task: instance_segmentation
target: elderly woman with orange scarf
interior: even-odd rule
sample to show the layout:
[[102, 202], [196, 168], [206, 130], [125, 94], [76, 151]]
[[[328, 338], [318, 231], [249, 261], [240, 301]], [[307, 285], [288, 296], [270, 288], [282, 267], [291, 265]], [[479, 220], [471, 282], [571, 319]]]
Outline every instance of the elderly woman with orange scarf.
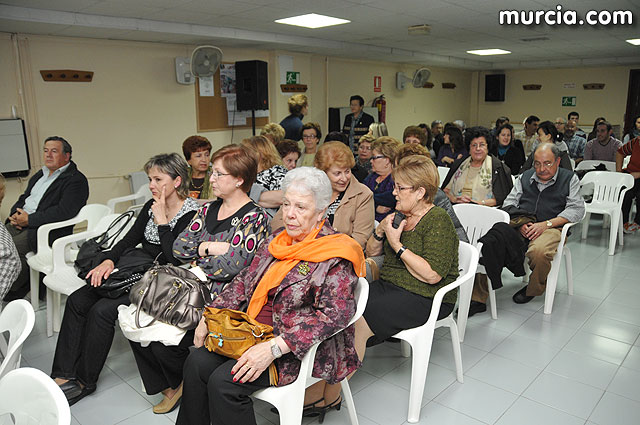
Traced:
[[364, 257], [360, 245], [349, 236], [338, 234], [325, 222], [325, 215], [332, 198], [332, 186], [326, 174], [314, 168], [302, 167], [289, 171], [283, 182], [283, 206], [284, 230], [271, 236], [258, 250], [251, 265], [240, 272], [215, 300], [211, 307], [244, 311], [259, 322], [273, 327], [274, 339], [252, 346], [237, 361], [208, 351], [203, 345], [209, 330], [204, 319], [195, 331], [194, 344], [198, 349], [192, 352], [186, 362], [184, 370], [183, 398], [176, 424], [183, 425], [228, 425], [256, 423], [250, 394], [270, 385], [269, 369], [273, 363], [277, 371], [277, 386], [293, 383], [299, 372], [301, 360], [314, 343], [322, 342], [317, 351], [313, 375], [332, 383], [340, 382], [360, 366], [355, 348], [353, 327], [345, 328], [356, 310], [355, 290], [358, 276], [364, 276]]

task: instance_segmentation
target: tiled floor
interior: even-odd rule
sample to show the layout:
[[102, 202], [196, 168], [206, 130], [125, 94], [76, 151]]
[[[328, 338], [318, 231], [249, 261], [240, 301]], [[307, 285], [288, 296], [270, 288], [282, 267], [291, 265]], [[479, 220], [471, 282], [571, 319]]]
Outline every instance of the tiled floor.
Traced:
[[[521, 286], [521, 282], [505, 272], [505, 288], [498, 291], [498, 320], [492, 320], [487, 312], [469, 319], [463, 350], [464, 384], [456, 382], [450, 341], [447, 330], [437, 330], [427, 380], [420, 423], [468, 425], [492, 424], [501, 425], [632, 425], [640, 422], [640, 235], [626, 236], [624, 248], [618, 248], [614, 257], [607, 256], [608, 230], [603, 232], [595, 222], [590, 228], [588, 240], [580, 241], [580, 227], [576, 226], [568, 244], [573, 254], [575, 296], [567, 296], [563, 271], [552, 315], [542, 314], [542, 298], [523, 306], [515, 305], [510, 298]], [[91, 425], [132, 424], [167, 424], [175, 422], [176, 414], [154, 415], [150, 408], [160, 398], [142, 393], [139, 375], [126, 340], [118, 333], [95, 393], [72, 407], [73, 424]], [[361, 425], [400, 425], [406, 423], [411, 362], [400, 355], [399, 344], [387, 343], [368, 350], [363, 367], [352, 379], [351, 385]], [[37, 311], [36, 329], [24, 346], [22, 363], [50, 372], [56, 338], [47, 338], [45, 332], [45, 311]], [[278, 417], [269, 411], [269, 405], [256, 402], [257, 422], [263, 425], [278, 424]], [[323, 422], [328, 425], [349, 424], [346, 409], [328, 414]], [[316, 424], [317, 420], [307, 420], [304, 424]]]

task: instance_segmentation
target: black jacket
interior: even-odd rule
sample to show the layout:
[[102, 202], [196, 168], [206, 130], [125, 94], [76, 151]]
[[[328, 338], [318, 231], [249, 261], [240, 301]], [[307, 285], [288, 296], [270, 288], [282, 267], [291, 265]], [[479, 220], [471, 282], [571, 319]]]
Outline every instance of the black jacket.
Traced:
[[506, 266], [516, 277], [520, 276], [524, 276], [524, 259], [527, 248], [527, 246], [519, 232], [506, 223], [497, 223], [484, 235], [477, 241], [483, 243], [480, 263], [484, 265], [487, 274], [494, 290], [503, 286], [501, 278], [502, 269]]
[[[37, 230], [41, 225], [66, 220], [74, 217], [87, 202], [89, 194], [88, 180], [77, 168], [76, 164], [71, 160], [68, 168], [51, 184], [44, 194], [35, 212], [29, 215], [28, 234], [28, 242], [31, 250], [37, 251]], [[18, 208], [23, 208], [26, 200], [35, 184], [44, 175], [41, 169], [30, 179], [26, 190], [12, 207], [10, 215], [14, 214]], [[71, 234], [73, 230], [73, 225], [51, 231], [48, 244], [52, 244], [55, 239]]]
[[[368, 133], [370, 125], [375, 122], [374, 117], [370, 115], [363, 111], [361, 115], [359, 120], [355, 123], [354, 136], [354, 151], [357, 151], [357, 149], [360, 137]], [[346, 114], [342, 132], [348, 136], [349, 135], [353, 119], [353, 113], [351, 113], [347, 115]]]
[[[511, 173], [509, 167], [493, 155], [490, 155], [492, 162], [492, 192], [497, 202], [496, 206], [501, 206], [513, 187], [513, 181], [511, 177]], [[441, 186], [443, 190], [448, 184], [451, 179], [462, 163], [462, 162], [468, 158], [462, 158], [453, 162], [450, 169]]]
[[493, 150], [491, 153], [497, 157], [505, 163], [509, 167], [511, 174], [515, 176], [519, 174], [522, 166], [525, 162], [525, 154], [522, 142], [518, 139], [515, 139], [505, 154], [501, 158], [498, 154], [497, 147], [497, 143], [494, 144]]

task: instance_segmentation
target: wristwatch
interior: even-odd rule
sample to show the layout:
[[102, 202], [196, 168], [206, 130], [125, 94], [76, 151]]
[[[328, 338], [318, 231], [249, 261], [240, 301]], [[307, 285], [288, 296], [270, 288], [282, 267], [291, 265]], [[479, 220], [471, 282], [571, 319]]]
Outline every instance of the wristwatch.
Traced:
[[397, 252], [396, 254], [396, 258], [399, 259], [400, 259], [402, 255], [407, 249], [407, 247], [403, 245]]
[[271, 351], [275, 359], [281, 358], [283, 354], [280, 348], [276, 342], [275, 339], [272, 339], [270, 343]]
[[549, 220], [547, 220], [546, 223], [547, 228], [552, 228], [553, 226], [552, 222]]

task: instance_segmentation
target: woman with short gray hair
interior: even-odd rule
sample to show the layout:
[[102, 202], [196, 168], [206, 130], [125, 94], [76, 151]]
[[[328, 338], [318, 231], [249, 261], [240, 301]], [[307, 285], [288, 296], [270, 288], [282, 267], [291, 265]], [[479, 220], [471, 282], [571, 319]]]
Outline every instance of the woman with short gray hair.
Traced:
[[[257, 390], [274, 385], [282, 386], [290, 384], [297, 378], [302, 358], [316, 342], [323, 341], [316, 354], [313, 375], [332, 383], [340, 382], [358, 367], [353, 328], [337, 333], [346, 327], [356, 310], [355, 290], [359, 275], [364, 277], [364, 256], [360, 245], [348, 236], [336, 233], [325, 221], [326, 211], [331, 199], [332, 187], [325, 173], [309, 166], [290, 170], [283, 182], [283, 212], [284, 230], [271, 235], [257, 251], [252, 263], [241, 271], [213, 302], [211, 307], [241, 310], [260, 323], [273, 326], [275, 339], [250, 347], [237, 361], [209, 351], [203, 345], [209, 332], [204, 318], [195, 330], [194, 345], [199, 348], [189, 355], [184, 368], [183, 398], [176, 425], [208, 425], [214, 423], [256, 424], [250, 395]], [[340, 397], [322, 408], [312, 405], [308, 407], [322, 416], [329, 409], [339, 407]], [[272, 363], [276, 370], [270, 373]]]

